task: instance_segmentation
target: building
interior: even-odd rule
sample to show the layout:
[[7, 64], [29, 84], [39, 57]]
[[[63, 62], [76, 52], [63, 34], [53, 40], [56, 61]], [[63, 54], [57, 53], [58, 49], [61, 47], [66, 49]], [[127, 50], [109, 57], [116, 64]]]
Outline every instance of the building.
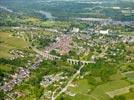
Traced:
[[108, 35], [109, 34], [109, 30], [100, 30], [99, 34], [100, 33], [101, 34]]
[[73, 28], [72, 31], [74, 33], [78, 33], [80, 31], [79, 28]]

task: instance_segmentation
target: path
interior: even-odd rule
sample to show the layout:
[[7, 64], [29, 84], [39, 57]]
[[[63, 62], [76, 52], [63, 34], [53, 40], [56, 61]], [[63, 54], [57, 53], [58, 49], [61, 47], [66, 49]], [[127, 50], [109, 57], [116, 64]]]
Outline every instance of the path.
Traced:
[[78, 75], [79, 75], [81, 70], [84, 66], [83, 64], [79, 69], [78, 71], [77, 69], [77, 71], [68, 82], [66, 86], [54, 97], [53, 95], [54, 95], [55, 91], [54, 92], [52, 96], [52, 100], [54, 100], [64, 92], [65, 92], [72, 82], [77, 76]]

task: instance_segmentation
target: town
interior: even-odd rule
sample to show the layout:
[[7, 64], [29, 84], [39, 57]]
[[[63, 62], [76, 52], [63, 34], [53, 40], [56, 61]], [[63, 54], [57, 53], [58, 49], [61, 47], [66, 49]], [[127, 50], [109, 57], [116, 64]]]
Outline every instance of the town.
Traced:
[[[51, 0], [41, 1], [41, 0], [28, 2], [24, 5], [25, 9], [20, 5], [27, 1], [22, 0], [22, 2], [18, 1], [10, 1], [14, 3], [13, 6], [9, 1], [5, 0], [6, 1], [0, 1], [0, 19], [2, 19], [0, 22], [0, 100], [133, 100], [134, 96], [134, 32], [133, 5], [132, 7], [133, 2], [120, 0], [120, 2], [106, 1], [107, 0], [102, 1], [90, 2], [93, 0], [63, 1], [55, 1]], [[43, 7], [41, 4], [48, 8], [43, 12]], [[88, 10], [89, 15], [86, 14]], [[105, 5], [109, 3], [109, 6]], [[17, 8], [19, 4], [20, 8]], [[90, 6], [92, 8], [86, 8]], [[53, 9], [56, 7], [58, 9]], [[50, 10], [52, 14], [48, 11]], [[35, 7], [36, 9], [32, 9]]]

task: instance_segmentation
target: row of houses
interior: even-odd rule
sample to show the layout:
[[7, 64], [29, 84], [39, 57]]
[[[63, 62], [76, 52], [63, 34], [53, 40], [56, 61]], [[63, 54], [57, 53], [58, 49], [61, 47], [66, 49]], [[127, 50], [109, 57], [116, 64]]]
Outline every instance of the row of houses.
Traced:
[[14, 78], [8, 82], [4, 82], [6, 83], [0, 88], [5, 92], [7, 92], [12, 90], [15, 85], [17, 85], [23, 81], [23, 79], [24, 79], [29, 76], [30, 72], [28, 69], [20, 67], [19, 70], [19, 72], [14, 74], [13, 76], [12, 74], [12, 78]]
[[57, 38], [57, 42], [55, 43], [49, 45], [51, 46], [46, 47], [44, 51], [47, 53], [48, 53], [53, 50], [57, 48], [58, 48], [60, 52], [58, 53], [63, 54], [68, 53], [70, 50], [69, 46], [72, 40], [70, 36], [66, 35], [62, 35], [64, 36], [61, 36]]
[[[27, 68], [24, 68], [20, 67], [18, 72], [13, 75], [12, 76], [11, 74], [12, 78], [9, 82], [5, 82], [3, 86], [0, 87], [0, 89], [4, 91], [5, 92], [11, 91], [15, 85], [17, 85], [21, 83], [25, 78], [29, 77], [31, 70], [35, 70], [40, 64], [43, 60], [38, 56], [37, 56], [34, 63], [33, 64], [29, 62], [28, 63], [26, 67]], [[30, 66], [28, 69], [27, 66]]]

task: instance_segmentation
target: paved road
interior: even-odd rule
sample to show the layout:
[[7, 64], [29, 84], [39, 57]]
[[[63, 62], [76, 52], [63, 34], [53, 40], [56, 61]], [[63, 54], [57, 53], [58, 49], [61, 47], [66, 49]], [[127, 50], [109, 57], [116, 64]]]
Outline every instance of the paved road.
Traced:
[[77, 69], [77, 71], [71, 78], [68, 82], [66, 86], [54, 97], [53, 95], [54, 95], [55, 91], [54, 92], [52, 96], [52, 100], [54, 100], [64, 92], [65, 92], [72, 82], [77, 76], [78, 75], [79, 75], [81, 70], [84, 66], [83, 64], [79, 69], [78, 71]]

